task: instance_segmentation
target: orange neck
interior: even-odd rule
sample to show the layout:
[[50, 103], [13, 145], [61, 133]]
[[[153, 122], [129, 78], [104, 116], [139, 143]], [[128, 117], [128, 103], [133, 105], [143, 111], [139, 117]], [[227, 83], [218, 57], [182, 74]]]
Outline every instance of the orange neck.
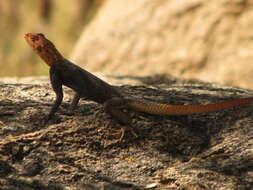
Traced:
[[53, 44], [47, 44], [41, 48], [39, 47], [35, 49], [36, 53], [43, 59], [48, 66], [52, 66], [56, 61], [64, 59], [63, 58], [63, 57], [55, 47]]

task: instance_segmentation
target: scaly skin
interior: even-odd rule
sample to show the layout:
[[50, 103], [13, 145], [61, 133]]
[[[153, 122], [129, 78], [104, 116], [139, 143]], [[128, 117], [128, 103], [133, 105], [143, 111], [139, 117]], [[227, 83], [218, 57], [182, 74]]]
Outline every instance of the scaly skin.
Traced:
[[148, 103], [126, 98], [114, 87], [85, 70], [65, 59], [58, 51], [53, 44], [42, 34], [29, 33], [24, 36], [28, 43], [34, 50], [46, 63], [50, 68], [50, 77], [52, 86], [56, 94], [56, 100], [49, 114], [49, 119], [53, 116], [61, 103], [63, 98], [62, 85], [72, 88], [76, 93], [71, 105], [74, 110], [81, 96], [99, 103], [104, 104], [107, 112], [113, 117], [123, 123], [130, 124], [131, 120], [126, 114], [120, 111], [120, 109], [126, 107], [134, 110], [151, 114], [162, 115], [185, 115], [206, 113], [225, 109], [253, 102], [253, 98], [244, 98], [228, 101], [204, 105], [176, 105], [152, 103]]
[[138, 101], [133, 101], [129, 100], [127, 103], [129, 107], [137, 111], [139, 111], [151, 114], [160, 115], [184, 115], [199, 114], [217, 111], [234, 107], [244, 104], [250, 103], [253, 102], [253, 98], [243, 98], [239, 99], [228, 101], [210, 104], [202, 105], [176, 105], [164, 104], [150, 103], [146, 103]]

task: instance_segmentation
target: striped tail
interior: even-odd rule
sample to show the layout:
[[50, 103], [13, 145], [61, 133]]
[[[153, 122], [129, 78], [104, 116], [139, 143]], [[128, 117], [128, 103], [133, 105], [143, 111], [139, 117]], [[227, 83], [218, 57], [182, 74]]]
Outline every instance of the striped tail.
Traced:
[[127, 100], [127, 105], [128, 107], [141, 112], [157, 115], [185, 115], [198, 114], [212, 112], [230, 108], [249, 103], [253, 102], [253, 97], [249, 97], [251, 98], [242, 98], [234, 100], [215, 103], [203, 105], [174, 105], [168, 104], [150, 103], [146, 103], [141, 101], [131, 100]]

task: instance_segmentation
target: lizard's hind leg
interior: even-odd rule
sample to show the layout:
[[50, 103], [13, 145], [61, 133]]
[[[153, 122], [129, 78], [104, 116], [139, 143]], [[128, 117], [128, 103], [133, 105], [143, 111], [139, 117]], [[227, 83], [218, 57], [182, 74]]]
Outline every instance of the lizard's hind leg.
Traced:
[[115, 97], [105, 102], [104, 104], [106, 112], [112, 116], [115, 119], [124, 125], [127, 125], [129, 128], [122, 126], [121, 131], [121, 136], [119, 140], [120, 141], [124, 138], [125, 132], [125, 131], [130, 129], [130, 131], [135, 137], [139, 137], [138, 136], [134, 131], [132, 125], [132, 121], [130, 117], [125, 113], [120, 110], [125, 107], [125, 103], [124, 99]]

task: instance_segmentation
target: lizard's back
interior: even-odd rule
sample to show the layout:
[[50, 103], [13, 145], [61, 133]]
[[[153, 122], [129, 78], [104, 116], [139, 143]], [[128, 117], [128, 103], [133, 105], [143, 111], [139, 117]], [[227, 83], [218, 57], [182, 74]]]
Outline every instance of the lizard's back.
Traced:
[[87, 71], [65, 59], [61, 60], [63, 61], [58, 61], [50, 68], [59, 74], [61, 78], [62, 82], [62, 84], [70, 88], [71, 88], [80, 94], [81, 96], [97, 102], [100, 103], [104, 103], [105, 101], [110, 99], [114, 97], [122, 97], [115, 87], [114, 87]]

